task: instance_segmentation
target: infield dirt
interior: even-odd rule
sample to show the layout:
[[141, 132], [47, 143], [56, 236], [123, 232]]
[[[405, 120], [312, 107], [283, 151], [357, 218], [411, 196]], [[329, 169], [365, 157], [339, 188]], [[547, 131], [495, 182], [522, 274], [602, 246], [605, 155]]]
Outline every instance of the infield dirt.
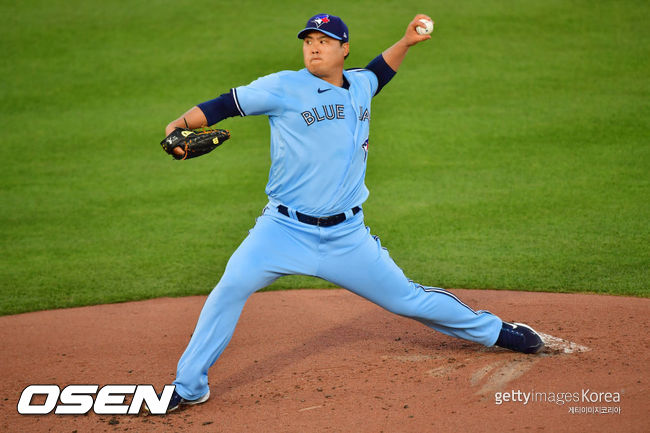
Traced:
[[[486, 348], [439, 334], [412, 320], [396, 316], [344, 290], [298, 290], [254, 294], [247, 303], [231, 343], [210, 372], [211, 399], [206, 403], [164, 416], [21, 416], [16, 411], [21, 392], [28, 384], [154, 384], [158, 390], [173, 380], [176, 363], [190, 336], [205, 297], [155, 300], [40, 312], [0, 317], [0, 333], [3, 349], [0, 353], [0, 430], [7, 432], [152, 432], [157, 431], [256, 432], [409, 432], [450, 431], [643, 432], [649, 424], [650, 340], [648, 336], [650, 299], [570, 294], [459, 290], [452, 291], [473, 308], [489, 310], [506, 320], [524, 321], [549, 337], [549, 347], [540, 355], [524, 355], [497, 348]], [[498, 393], [537, 393], [537, 401], [496, 401]], [[549, 396], [561, 393], [578, 393], [581, 401], [561, 404]], [[590, 401], [594, 393], [618, 393], [621, 402]], [[587, 390], [588, 401], [581, 400]]]

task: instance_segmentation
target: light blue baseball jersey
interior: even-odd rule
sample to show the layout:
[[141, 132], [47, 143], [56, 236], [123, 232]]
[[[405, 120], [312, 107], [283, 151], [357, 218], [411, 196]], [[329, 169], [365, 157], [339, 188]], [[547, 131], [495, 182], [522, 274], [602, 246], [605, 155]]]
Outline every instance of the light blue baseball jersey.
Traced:
[[232, 92], [241, 115], [268, 115], [271, 129], [271, 165], [266, 192], [272, 205], [282, 204], [303, 213], [318, 216], [326, 216], [340, 213], [362, 204], [367, 199], [369, 192], [364, 182], [367, 159], [371, 100], [378, 88], [378, 79], [374, 73], [365, 69], [344, 70], [344, 76], [349, 84], [349, 89], [335, 86], [313, 75], [306, 68], [298, 71], [283, 71], [260, 78], [245, 86], [235, 88]]

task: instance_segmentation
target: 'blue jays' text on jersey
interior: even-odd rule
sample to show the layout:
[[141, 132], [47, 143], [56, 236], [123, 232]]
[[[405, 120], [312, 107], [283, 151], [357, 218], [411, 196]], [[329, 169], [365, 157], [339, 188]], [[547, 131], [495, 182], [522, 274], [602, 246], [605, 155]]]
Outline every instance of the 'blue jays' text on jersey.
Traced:
[[369, 194], [364, 182], [367, 158], [371, 99], [378, 89], [378, 80], [374, 73], [365, 69], [348, 70], [343, 73], [349, 84], [349, 89], [335, 86], [313, 75], [306, 68], [299, 71], [283, 71], [260, 78], [247, 85], [231, 89], [241, 115], [268, 115], [271, 129], [271, 165], [266, 192], [272, 204], [282, 204], [303, 213], [318, 216], [326, 216], [344, 212], [364, 202]]

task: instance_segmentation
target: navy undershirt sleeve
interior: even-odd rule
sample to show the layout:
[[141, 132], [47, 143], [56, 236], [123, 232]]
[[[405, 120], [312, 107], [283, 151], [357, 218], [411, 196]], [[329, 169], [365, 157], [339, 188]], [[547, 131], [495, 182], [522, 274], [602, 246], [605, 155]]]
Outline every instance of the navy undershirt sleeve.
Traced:
[[228, 93], [225, 93], [214, 99], [198, 104], [198, 106], [203, 112], [207, 119], [208, 125], [213, 125], [226, 118], [236, 116], [241, 114], [236, 105], [232, 92]]
[[381, 54], [373, 59], [365, 68], [373, 72], [376, 76], [378, 80], [378, 87], [375, 93], [375, 97], [379, 93], [382, 88], [393, 78], [396, 73], [385, 61]]

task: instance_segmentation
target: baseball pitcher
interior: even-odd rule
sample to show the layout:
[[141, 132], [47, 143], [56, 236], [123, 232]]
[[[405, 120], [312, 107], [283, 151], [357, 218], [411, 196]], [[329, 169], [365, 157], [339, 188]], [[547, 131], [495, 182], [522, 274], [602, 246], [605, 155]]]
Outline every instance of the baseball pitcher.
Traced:
[[266, 115], [270, 124], [271, 165], [266, 190], [268, 202], [248, 236], [231, 256], [221, 279], [206, 300], [190, 342], [178, 362], [174, 395], [167, 410], [204, 402], [209, 398], [208, 371], [229, 343], [246, 300], [250, 295], [285, 275], [297, 274], [320, 277], [371, 301], [394, 313], [412, 318], [442, 333], [488, 346], [496, 345], [525, 353], [538, 353], [545, 345], [539, 335], [527, 325], [507, 323], [488, 311], [475, 311], [445, 289], [422, 285], [408, 279], [364, 223], [363, 204], [369, 193], [364, 180], [368, 161], [371, 102], [394, 77], [410, 47], [431, 38], [432, 21], [427, 15], [417, 15], [409, 24], [402, 38], [368, 63], [365, 68], [345, 69], [344, 62], [349, 52], [350, 34], [342, 18], [327, 14], [319, 14], [310, 18], [297, 36], [301, 40], [305, 68], [295, 71], [281, 71], [257, 79], [192, 108], [167, 126], [163, 149], [177, 159], [199, 156], [212, 150], [230, 137], [228, 131], [204, 129], [228, 117]]

